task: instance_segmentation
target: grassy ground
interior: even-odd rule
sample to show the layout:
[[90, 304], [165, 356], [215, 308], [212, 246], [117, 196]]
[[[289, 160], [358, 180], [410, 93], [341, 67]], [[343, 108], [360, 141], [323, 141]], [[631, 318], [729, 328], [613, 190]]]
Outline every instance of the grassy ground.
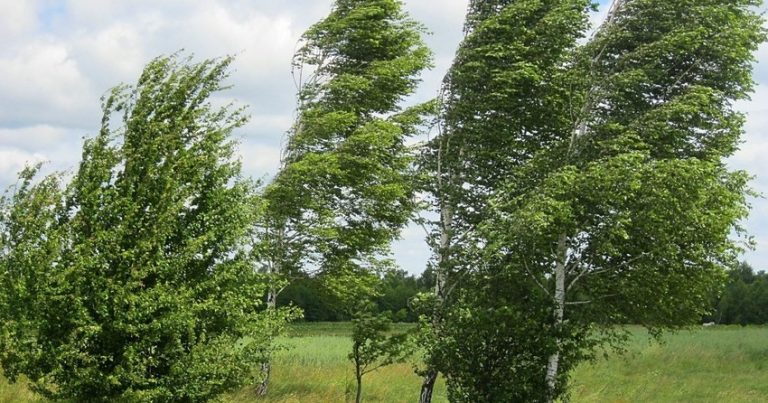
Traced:
[[614, 357], [578, 367], [572, 378], [573, 402], [742, 402], [747, 403], [768, 402], [768, 327], [715, 327], [682, 332], [665, 337], [665, 344], [649, 343], [640, 330], [635, 332], [627, 356]]
[[[683, 332], [667, 336], [663, 345], [648, 342], [642, 330], [634, 331], [627, 355], [610, 357], [578, 367], [572, 378], [572, 402], [750, 402], [768, 402], [768, 327], [717, 327]], [[348, 338], [351, 327], [347, 324], [298, 324], [293, 327], [289, 336], [279, 341], [287, 348], [278, 354], [273, 364], [273, 375], [269, 397], [257, 399], [252, 388], [245, 388], [227, 397], [231, 402], [283, 403], [346, 402], [355, 395], [351, 364], [346, 359], [351, 343]], [[397, 364], [368, 375], [364, 381], [364, 399], [369, 402], [414, 402], [419, 389], [420, 380], [413, 372], [412, 364]], [[22, 384], [9, 385], [0, 378], [0, 402], [37, 402]], [[436, 387], [435, 403], [447, 402], [444, 385], [441, 380]]]

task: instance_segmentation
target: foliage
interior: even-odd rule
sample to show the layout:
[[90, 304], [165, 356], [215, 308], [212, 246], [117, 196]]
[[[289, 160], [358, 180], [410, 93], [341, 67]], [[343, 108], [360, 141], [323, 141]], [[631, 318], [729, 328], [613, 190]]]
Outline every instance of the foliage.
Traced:
[[353, 363], [355, 367], [356, 389], [356, 403], [362, 402], [362, 380], [365, 375], [393, 363], [404, 361], [412, 352], [408, 339], [408, 334], [404, 333], [393, 335], [387, 335], [392, 323], [390, 318], [385, 314], [375, 314], [371, 312], [372, 306], [359, 308], [353, 320], [352, 343], [352, 351], [348, 357]]
[[[301, 309], [304, 314], [304, 320], [311, 322], [322, 321], [341, 321], [350, 319], [344, 303], [338, 297], [338, 293], [330, 292], [322, 276], [300, 275], [294, 277], [278, 297], [278, 306], [285, 306], [292, 305]], [[411, 307], [411, 300], [420, 292], [427, 292], [431, 288], [424, 284], [427, 280], [423, 274], [418, 277], [408, 274], [403, 270], [386, 271], [377, 285], [377, 296], [373, 297], [372, 301], [375, 305], [374, 311], [378, 313], [391, 312], [393, 322], [416, 322], [417, 314]]]
[[[4, 246], [1, 264], [19, 274], [3, 270], [3, 296], [22, 295], [23, 299], [3, 300], [2, 314], [15, 320], [3, 323], [3, 367], [11, 380], [24, 373], [34, 384], [35, 390], [51, 398], [96, 401], [206, 401], [252, 381], [254, 370], [271, 348], [271, 337], [283, 327], [288, 311], [265, 312], [255, 297], [263, 293], [267, 281], [254, 271], [255, 258], [249, 247], [252, 225], [259, 211], [253, 184], [242, 178], [230, 133], [247, 121], [241, 109], [213, 107], [207, 99], [221, 89], [231, 58], [196, 63], [173, 56], [152, 60], [133, 87], [123, 86], [113, 89], [104, 100], [101, 132], [84, 144], [83, 160], [66, 190], [57, 189], [55, 176], [30, 186], [31, 172], [23, 173], [23, 183], [3, 214]], [[45, 213], [31, 220], [30, 205]]]
[[[431, 349], [433, 364], [448, 375], [452, 398], [458, 401], [515, 400], [528, 390], [538, 394], [525, 396], [525, 401], [552, 401], [566, 392], [568, 371], [605, 344], [620, 346], [626, 336], [615, 323], [640, 323], [654, 333], [696, 322], [708, 310], [709, 296], [723, 284], [725, 267], [732, 265], [740, 244], [729, 238], [747, 212], [747, 174], [728, 170], [722, 161], [734, 152], [743, 129], [743, 117], [733, 109], [733, 101], [745, 98], [752, 89], [751, 70], [754, 50], [766, 38], [761, 19], [755, 12], [756, 1], [678, 1], [644, 0], [616, 1], [607, 21], [584, 46], [576, 42], [586, 31], [589, 2], [568, 0], [472, 1], [465, 37], [448, 76], [440, 119], [444, 127], [431, 150], [439, 210], [454, 214], [440, 229], [452, 241], [443, 245], [442, 270], [453, 275], [454, 293], [436, 327], [440, 337]], [[493, 367], [501, 352], [508, 363], [489, 373], [479, 368]], [[466, 334], [467, 325], [487, 336], [488, 341]], [[500, 316], [510, 319], [507, 327], [497, 327]], [[504, 391], [500, 384], [519, 385]], [[510, 340], [524, 340], [510, 348]]]
[[294, 64], [300, 83], [298, 117], [289, 135], [280, 172], [266, 190], [268, 221], [272, 234], [273, 264], [278, 263], [282, 275], [313, 269], [318, 272], [338, 272], [351, 279], [366, 270], [378, 270], [387, 263], [376, 258], [388, 253], [389, 245], [409, 219], [414, 209], [410, 151], [404, 142], [421, 122], [421, 108], [400, 112], [398, 105], [403, 98], [414, 91], [419, 73], [429, 65], [431, 56], [421, 39], [422, 28], [401, 11], [401, 2], [394, 0], [338, 0], [329, 15], [309, 29], [302, 37], [302, 46], [295, 55]]
[[34, 179], [42, 166], [38, 165], [26, 169], [19, 174], [19, 182], [13, 189], [9, 189], [0, 200], [0, 288], [0, 359], [6, 376], [13, 382], [20, 373], [44, 373], [44, 356], [34, 330], [46, 325], [45, 320], [49, 311], [41, 294], [53, 286], [55, 266], [60, 257], [65, 234], [60, 222], [64, 199], [60, 176], [51, 174], [37, 183]]
[[277, 297], [277, 306], [294, 306], [300, 309], [303, 314], [303, 320], [310, 322], [334, 322], [338, 321], [349, 320], [348, 316], [340, 307], [340, 303], [337, 297], [326, 289], [322, 281], [315, 277], [305, 275], [301, 276], [296, 276]]
[[768, 272], [756, 272], [749, 264], [742, 262], [733, 270], [729, 272], [729, 279], [724, 291], [716, 303], [714, 312], [704, 320], [721, 324], [738, 324], [742, 325], [753, 324], [768, 325]]
[[391, 312], [393, 321], [398, 322], [415, 322], [417, 319], [417, 315], [411, 307], [411, 300], [420, 292], [428, 291], [428, 288], [420, 288], [419, 283], [423, 276], [415, 277], [402, 270], [397, 270], [385, 273], [380, 286], [380, 295], [374, 301], [378, 312]]
[[[448, 376], [455, 401], [534, 400], [533, 392], [546, 393], [546, 389], [524, 384], [536, 376], [532, 371], [545, 367], [530, 357], [553, 349], [543, 331], [552, 318], [545, 314], [519, 321], [529, 307], [521, 308], [506, 304], [528, 303], [530, 299], [546, 304], [545, 300], [516, 284], [517, 280], [506, 275], [498, 260], [474, 251], [476, 245], [487, 245], [488, 241], [477, 226], [489, 219], [490, 198], [509, 180], [510, 173], [531, 159], [535, 152], [550, 143], [560, 131], [569, 131], [569, 120], [556, 114], [563, 109], [563, 96], [571, 90], [565, 68], [570, 52], [587, 26], [588, 1], [470, 1], [465, 30], [466, 36], [445, 79], [440, 116], [441, 133], [429, 147], [424, 166], [437, 180], [428, 183], [441, 219], [436, 235], [441, 242], [436, 244], [438, 283], [436, 312], [426, 324], [433, 334], [428, 363]], [[493, 342], [506, 343], [510, 340], [528, 340], [530, 344], [491, 345], [483, 341], [486, 337]], [[505, 318], [520, 326], [499, 326], [497, 321]], [[497, 294], [483, 295], [488, 290], [494, 290]], [[494, 355], [503, 352], [508, 355], [502, 357]], [[469, 336], [470, 329], [478, 334]], [[486, 372], [481, 368], [496, 368]], [[538, 314], [542, 309], [531, 309]]]
[[449, 401], [456, 402], [496, 401], [502, 395], [506, 401], [523, 402], [535, 402], [541, 400], [542, 391], [546, 391], [545, 377], [546, 359], [554, 349], [550, 332], [552, 320], [549, 305], [543, 303], [542, 298], [525, 287], [495, 274], [493, 283], [468, 278], [469, 284], [465, 284], [454, 297], [456, 301], [445, 312], [445, 322], [433, 352], [434, 358], [447, 379]]

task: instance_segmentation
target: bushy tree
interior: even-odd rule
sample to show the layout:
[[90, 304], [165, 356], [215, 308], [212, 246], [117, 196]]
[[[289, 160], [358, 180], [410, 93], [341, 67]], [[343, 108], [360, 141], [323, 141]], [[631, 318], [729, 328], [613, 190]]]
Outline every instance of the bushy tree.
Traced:
[[[729, 237], [746, 213], [747, 174], [728, 170], [722, 160], [734, 152], [743, 129], [743, 116], [733, 109], [733, 101], [745, 98], [752, 89], [751, 66], [755, 49], [766, 38], [761, 19], [755, 12], [758, 1], [701, 1], [615, 0], [606, 21], [583, 46], [576, 41], [585, 34], [588, 2], [565, 0], [520, 0], [471, 2], [468, 34], [449, 73], [441, 121], [445, 125], [437, 156], [445, 155], [441, 181], [446, 184], [450, 220], [443, 220], [441, 231], [448, 239], [439, 258], [445, 273], [458, 273], [454, 298], [442, 314], [438, 335], [457, 333], [465, 337], [452, 347], [450, 337], [431, 345], [456, 401], [513, 401], [523, 395], [525, 401], [554, 401], [566, 391], [567, 371], [605, 342], [620, 344], [623, 337], [616, 323], [640, 323], [657, 335], [663, 330], [696, 322], [707, 309], [709, 297], [724, 281], [724, 268], [731, 264], [739, 245]], [[462, 329], [472, 323], [489, 335], [486, 339], [468, 337]], [[476, 371], [468, 359], [457, 360], [458, 348], [476, 352]], [[493, 327], [499, 317], [511, 318], [506, 327]], [[496, 384], [517, 382], [519, 388], [491, 388]], [[494, 367], [499, 351], [508, 363]], [[491, 373], [478, 370], [483, 366], [497, 369]], [[482, 294], [491, 290], [499, 294], [493, 298]], [[503, 345], [517, 339], [518, 346]]]
[[[250, 245], [253, 225], [260, 211], [253, 183], [242, 178], [231, 133], [247, 120], [241, 109], [213, 107], [207, 99], [221, 89], [231, 58], [194, 63], [178, 56], [153, 59], [134, 86], [119, 86], [104, 98], [101, 132], [85, 142], [82, 161], [65, 191], [57, 190], [53, 177], [31, 186], [27, 174], [4, 218], [4, 251], [0, 265], [13, 268], [14, 274], [3, 272], [3, 295], [23, 294], [23, 299], [3, 302], [3, 313], [16, 321], [3, 323], [3, 333], [17, 339], [2, 357], [7, 376], [27, 375], [36, 390], [51, 398], [84, 401], [206, 401], [253, 380], [255, 367], [267, 357], [273, 335], [284, 324], [284, 311], [265, 312], [257, 297], [265, 291], [266, 280], [255, 271], [256, 258]], [[35, 218], [19, 213], [34, 204], [44, 213]]]

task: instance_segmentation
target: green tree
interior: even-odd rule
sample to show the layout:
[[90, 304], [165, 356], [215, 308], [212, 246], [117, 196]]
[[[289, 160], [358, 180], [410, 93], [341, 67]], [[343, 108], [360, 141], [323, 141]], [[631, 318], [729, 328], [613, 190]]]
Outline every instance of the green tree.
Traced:
[[397, 362], [401, 362], [411, 354], [412, 350], [408, 341], [408, 334], [386, 335], [391, 329], [391, 320], [386, 313], [373, 313], [373, 304], [362, 302], [363, 306], [358, 308], [355, 316], [352, 321], [353, 325], [352, 339], [353, 343], [352, 351], [348, 357], [355, 367], [356, 391], [355, 403], [360, 403], [362, 399], [362, 382], [365, 375], [385, 366]]
[[729, 272], [729, 280], [721, 297], [715, 302], [716, 310], [709, 319], [722, 324], [768, 324], [768, 274], [761, 272], [756, 273], [748, 263], [742, 262], [736, 268]]
[[446, 323], [447, 318], [460, 318], [462, 314], [450, 312], [453, 304], [466, 304], [471, 295], [458, 291], [477, 268], [477, 257], [470, 252], [473, 245], [486, 243], [477, 227], [488, 215], [489, 198], [508, 180], [510, 172], [530, 160], [534, 153], [553, 141], [559, 132], [568, 130], [568, 116], [557, 116], [567, 104], [563, 104], [564, 94], [572, 91], [564, 78], [566, 59], [587, 27], [587, 13], [589, 2], [584, 0], [552, 1], [475, 0], [470, 2], [465, 27], [465, 37], [444, 82], [439, 120], [440, 134], [429, 146], [423, 162], [430, 179], [426, 188], [433, 196], [435, 211], [439, 217], [431, 244], [434, 252], [435, 291], [425, 333], [435, 336], [424, 343], [437, 349], [428, 355], [420, 402], [429, 402], [438, 371], [468, 373], [466, 369], [452, 367], [457, 361], [439, 359], [447, 356], [440, 340], [450, 340], [443, 334], [454, 332], [446, 326], [465, 326], [466, 322]]
[[[15, 265], [16, 278], [37, 278], [25, 287], [25, 300], [12, 301], [13, 331], [21, 334], [13, 356], [3, 354], [3, 366], [10, 377], [24, 373], [34, 384], [35, 390], [51, 398], [84, 401], [206, 401], [253, 380], [255, 367], [267, 357], [273, 335], [283, 326], [288, 311], [263, 311], [263, 304], [253, 298], [265, 292], [266, 280], [255, 271], [256, 258], [249, 246], [260, 203], [250, 182], [241, 177], [231, 132], [247, 120], [241, 109], [213, 107], [207, 99], [221, 88], [232, 58], [195, 63], [175, 56], [153, 59], [134, 86], [118, 86], [105, 97], [101, 132], [84, 144], [83, 159], [60, 202], [52, 178], [30, 188], [22, 185], [17, 204], [11, 203], [11, 212], [31, 203], [41, 203], [42, 217], [30, 221], [27, 215], [12, 215], [2, 227], [11, 229], [11, 253], [2, 255], [1, 265]], [[28, 250], [35, 243], [48, 246], [45, 252]], [[3, 287], [19, 285], [20, 280], [4, 281]]]
[[310, 322], [319, 321], [337, 321], [350, 320], [346, 313], [340, 307], [340, 303], [336, 297], [324, 286], [322, 280], [315, 277], [300, 273], [290, 280], [290, 282], [278, 296], [277, 301], [277, 306], [294, 306], [300, 309], [303, 314], [303, 319]]
[[392, 312], [394, 321], [401, 322], [416, 322], [415, 312], [410, 307], [410, 300], [416, 296], [420, 291], [417, 284], [417, 280], [414, 276], [408, 275], [404, 270], [396, 270], [385, 273], [382, 279], [380, 287], [381, 291], [379, 296], [375, 298], [376, 307], [378, 312]]
[[60, 223], [63, 208], [64, 196], [60, 176], [53, 174], [39, 181], [34, 181], [41, 165], [25, 169], [20, 174], [18, 183], [6, 192], [0, 200], [0, 330], [0, 360], [6, 377], [15, 382], [20, 373], [31, 373], [33, 379], [45, 373], [46, 359], [39, 350], [39, 341], [33, 330], [45, 326], [46, 315], [50, 314], [40, 294], [53, 285], [55, 264], [59, 259], [65, 234]]
[[[425, 166], [436, 174], [432, 187], [440, 217], [435, 235], [437, 294], [425, 344], [430, 358], [420, 401], [428, 401], [436, 369], [447, 374], [452, 401], [553, 401], [566, 392], [568, 370], [606, 343], [620, 346], [625, 335], [614, 325], [629, 322], [646, 325], [653, 334], [697, 321], [707, 309], [709, 297], [723, 283], [725, 266], [731, 265], [739, 245], [728, 238], [746, 212], [747, 174], [728, 171], [722, 160], [734, 152], [743, 129], [743, 118], [731, 105], [752, 91], [751, 66], [755, 49], [766, 38], [761, 19], [754, 11], [759, 1], [703, 1], [615, 0], [605, 22], [583, 46], [577, 40], [586, 34], [589, 2], [571, 0], [471, 1], [464, 40], [447, 76], [440, 119], [442, 132], [430, 149]], [[464, 330], [471, 326], [486, 337], [475, 337]]]
[[[413, 93], [421, 71], [430, 66], [431, 54], [421, 39], [423, 28], [407, 16], [399, 0], [336, 0], [331, 13], [304, 33], [301, 45], [294, 58], [294, 72], [299, 85], [297, 119], [288, 136], [279, 173], [266, 189], [267, 211], [265, 226], [269, 256], [266, 262], [267, 269], [273, 276], [285, 278], [298, 271], [312, 271], [334, 290], [349, 292], [344, 298], [354, 298], [356, 287], [372, 287], [365, 272], [372, 270], [383, 270], [391, 241], [396, 238], [414, 211], [413, 193], [412, 154], [405, 140], [416, 131], [429, 104], [402, 111], [399, 106], [403, 98]], [[268, 303], [272, 306], [280, 289], [274, 288], [268, 293]], [[265, 383], [260, 393], [267, 392]]]
[[[546, 393], [534, 400], [552, 402], [566, 391], [568, 370], [603, 343], [621, 343], [623, 336], [615, 324], [631, 322], [644, 325], [654, 334], [696, 322], [708, 308], [708, 298], [724, 281], [724, 267], [732, 265], [739, 245], [728, 237], [749, 209], [745, 200], [748, 176], [743, 172], [730, 172], [722, 161], [736, 150], [743, 127], [743, 116], [733, 109], [733, 101], [746, 98], [752, 89], [751, 70], [754, 52], [765, 37], [761, 19], [754, 11], [759, 2], [712, 0], [701, 1], [617, 0], [599, 31], [569, 57], [543, 70], [545, 78], [560, 70], [564, 91], [550, 94], [554, 106], [547, 115], [528, 114], [529, 108], [518, 110], [524, 116], [539, 116], [541, 121], [510, 129], [515, 137], [535, 132], [541, 145], [529, 151], [532, 157], [508, 170], [505, 186], [492, 197], [490, 217], [481, 225], [481, 238], [488, 241], [481, 255], [514, 284], [527, 284], [549, 309], [549, 330], [538, 336], [552, 350], [545, 361]], [[561, 21], [571, 7], [554, 7], [554, 13], [540, 21]], [[517, 1], [536, 9], [547, 3], [564, 5], [569, 2]], [[511, 74], [522, 75], [529, 70], [513, 67]]]

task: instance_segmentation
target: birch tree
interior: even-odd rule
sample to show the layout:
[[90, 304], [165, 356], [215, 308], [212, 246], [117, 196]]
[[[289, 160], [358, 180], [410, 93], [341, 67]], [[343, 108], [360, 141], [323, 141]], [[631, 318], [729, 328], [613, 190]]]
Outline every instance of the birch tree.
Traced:
[[[405, 141], [415, 132], [430, 104], [402, 110], [400, 105], [404, 98], [413, 93], [419, 81], [419, 74], [431, 64], [431, 53], [421, 39], [423, 28], [406, 14], [399, 0], [336, 0], [330, 14], [305, 32], [293, 63], [299, 90], [296, 122], [290, 131], [283, 151], [281, 170], [266, 190], [270, 259], [265, 263], [274, 276], [285, 278], [300, 270], [322, 276], [344, 298], [356, 298], [355, 287], [370, 287], [366, 272], [388, 266], [389, 246], [412, 216], [414, 209], [413, 156]], [[278, 289], [272, 289], [268, 297], [269, 304], [274, 305]]]
[[[478, 227], [482, 243], [478, 244], [476, 286], [504, 290], [498, 284], [509, 283], [508, 305], [497, 308], [550, 324], [537, 332], [535, 326], [512, 327], [507, 334], [538, 337], [542, 347], [508, 352], [540, 363], [535, 385], [545, 384], [544, 393], [527, 400], [552, 402], [566, 392], [568, 370], [604, 343], [621, 344], [623, 334], [616, 324], [637, 323], [646, 326], [653, 335], [697, 321], [708, 308], [710, 295], [722, 285], [725, 267], [732, 264], [741, 244], [730, 235], [741, 231], [737, 223], [747, 215], [748, 174], [729, 170], [723, 161], [737, 149], [745, 120], [733, 107], [734, 101], [747, 98], [753, 86], [751, 75], [754, 51], [766, 39], [761, 19], [755, 12], [758, 1], [707, 0], [703, 1], [616, 0], [604, 24], [589, 41], [535, 76], [534, 83], [562, 82], [563, 91], [552, 93], [551, 98], [531, 97], [516, 115], [540, 117], [524, 126], [506, 125], [512, 137], [535, 132], [539, 145], [530, 149], [530, 157], [508, 166], [503, 184], [489, 200], [489, 213]], [[567, 2], [516, 1], [505, 9], [545, 10], [545, 4], [555, 5], [552, 17], [539, 19], [533, 27], [567, 16]], [[456, 401], [472, 401], [469, 396], [483, 391], [473, 388], [472, 373], [463, 373], [466, 379], [451, 378], [464, 394]], [[487, 308], [489, 298], [470, 298], [463, 304], [467, 318]], [[512, 63], [507, 74], [514, 77], [524, 76], [532, 70]], [[550, 100], [545, 114], [533, 114], [533, 108]], [[545, 55], [551, 44], [542, 41], [533, 48]], [[529, 287], [529, 298], [509, 298], [521, 295], [519, 287]], [[498, 381], [517, 374], [499, 370]], [[549, 310], [543, 319], [534, 303]], [[528, 62], [541, 60], [532, 53]], [[553, 81], [540, 77], [561, 77]], [[510, 340], [499, 336], [498, 343]]]
[[423, 165], [434, 179], [426, 186], [434, 198], [434, 208], [438, 216], [432, 240], [437, 281], [429, 319], [425, 324], [426, 334], [424, 345], [429, 351], [420, 398], [421, 403], [430, 402], [438, 369], [450, 374], [462, 365], [451, 341], [462, 342], [448, 336], [455, 330], [465, 329], [466, 322], [447, 323], [462, 316], [453, 309], [461, 310], [465, 301], [461, 287], [468, 287], [467, 293], [479, 292], [471, 278], [479, 263], [471, 251], [474, 246], [485, 243], [478, 228], [488, 212], [489, 199], [508, 178], [509, 172], [529, 160], [534, 153], [553, 141], [559, 132], [568, 130], [568, 118], [556, 114], [564, 108], [563, 97], [570, 89], [565, 80], [565, 63], [577, 40], [586, 29], [589, 1], [538, 1], [476, 0], [470, 2], [465, 27], [465, 37], [457, 52], [454, 62], [444, 81], [439, 119], [440, 133], [427, 150]]

